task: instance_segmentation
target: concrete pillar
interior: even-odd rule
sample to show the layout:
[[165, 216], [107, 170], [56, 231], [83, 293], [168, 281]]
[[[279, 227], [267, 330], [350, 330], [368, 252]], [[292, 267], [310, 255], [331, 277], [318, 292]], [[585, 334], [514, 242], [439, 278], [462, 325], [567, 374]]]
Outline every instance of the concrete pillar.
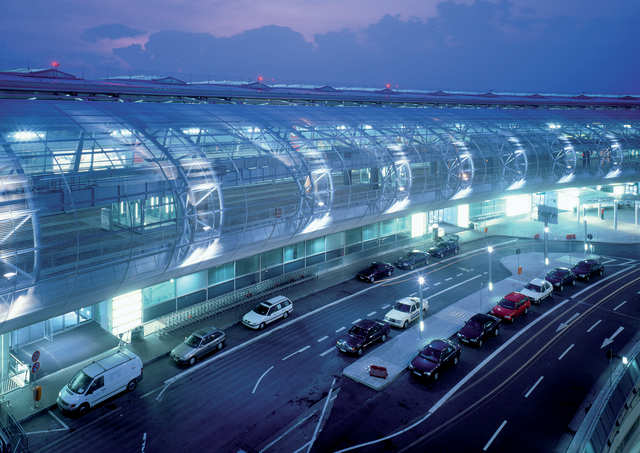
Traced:
[[614, 199], [613, 204], [614, 211], [613, 218], [614, 230], [616, 230], [617, 232], [618, 226], [618, 201]]
[[[8, 379], [9, 375], [10, 359], [10, 341], [11, 333], [6, 333], [1, 335], [0, 336], [0, 383], [4, 383]], [[0, 384], [0, 389], [5, 387]]]
[[581, 205], [579, 201], [578, 202], [576, 209], [576, 214], [578, 222], [582, 221], [581, 220]]
[[597, 211], [597, 216], [600, 217], [601, 215], [602, 204], [599, 200], [598, 202]]
[[639, 221], [639, 216], [640, 202], [636, 200], [634, 201], [635, 213], [635, 225], [638, 225]]

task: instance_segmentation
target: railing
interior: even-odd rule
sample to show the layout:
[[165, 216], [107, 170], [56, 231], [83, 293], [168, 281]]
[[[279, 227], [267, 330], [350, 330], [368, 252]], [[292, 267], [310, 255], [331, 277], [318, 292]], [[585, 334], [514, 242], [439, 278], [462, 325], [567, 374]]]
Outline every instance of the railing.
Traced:
[[11, 353], [9, 353], [9, 359], [8, 368], [9, 372], [7, 378], [0, 380], [0, 394], [5, 394], [19, 388], [23, 387], [29, 383], [29, 366], [23, 363]]
[[15, 453], [28, 453], [28, 439], [22, 427], [10, 413], [5, 403], [0, 404], [0, 451], [5, 451]]

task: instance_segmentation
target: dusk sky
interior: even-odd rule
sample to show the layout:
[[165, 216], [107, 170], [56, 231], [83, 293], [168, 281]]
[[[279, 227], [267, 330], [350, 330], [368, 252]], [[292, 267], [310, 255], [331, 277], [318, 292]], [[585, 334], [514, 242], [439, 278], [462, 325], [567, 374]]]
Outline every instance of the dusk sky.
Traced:
[[254, 80], [260, 74], [270, 83], [305, 83], [379, 87], [389, 83], [400, 88], [577, 93], [640, 93], [640, 2], [633, 0], [514, 0], [510, 1], [366, 0], [271, 0], [262, 2], [246, 0], [101, 0], [5, 0], [0, 21], [0, 69], [47, 67], [53, 59], [60, 62], [60, 69], [85, 78], [141, 74], [172, 75], [188, 81], [207, 80]]

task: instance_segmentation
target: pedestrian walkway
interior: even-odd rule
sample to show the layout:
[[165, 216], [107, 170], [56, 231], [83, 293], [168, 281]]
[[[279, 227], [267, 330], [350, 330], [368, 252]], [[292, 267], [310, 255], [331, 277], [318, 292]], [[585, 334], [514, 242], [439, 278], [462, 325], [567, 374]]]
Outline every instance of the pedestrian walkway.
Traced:
[[[447, 306], [438, 312], [428, 315], [424, 321], [424, 330], [422, 338], [417, 324], [389, 340], [343, 370], [344, 375], [375, 390], [382, 390], [403, 372], [419, 351], [431, 341], [438, 338], [448, 338], [455, 334], [471, 316], [477, 313], [487, 313], [507, 293], [521, 289], [531, 279], [545, 275], [544, 257], [542, 253], [532, 252], [519, 255], [519, 262], [524, 272], [494, 283], [493, 291], [489, 291], [487, 287], [473, 293], [466, 297]], [[551, 253], [549, 267], [566, 266], [568, 261], [582, 259], [578, 255], [569, 256], [565, 253]], [[369, 376], [369, 365], [385, 366], [389, 374], [386, 379]], [[515, 256], [507, 256], [500, 260], [502, 265], [509, 269], [515, 269]], [[446, 293], [446, 289], [428, 297], [432, 300]]]

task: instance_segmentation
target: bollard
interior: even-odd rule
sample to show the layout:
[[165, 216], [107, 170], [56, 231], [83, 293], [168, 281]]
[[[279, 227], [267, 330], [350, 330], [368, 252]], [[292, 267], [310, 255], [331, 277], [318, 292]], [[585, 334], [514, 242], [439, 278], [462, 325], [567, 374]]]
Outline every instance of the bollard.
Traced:
[[523, 270], [522, 266], [518, 266], [518, 272], [517, 270], [518, 275], [521, 275]]

